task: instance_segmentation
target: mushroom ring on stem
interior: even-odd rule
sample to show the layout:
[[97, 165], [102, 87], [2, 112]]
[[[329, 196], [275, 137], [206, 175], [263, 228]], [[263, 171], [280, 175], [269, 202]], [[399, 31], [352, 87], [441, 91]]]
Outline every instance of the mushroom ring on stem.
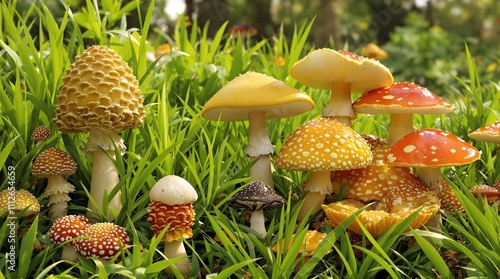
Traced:
[[[149, 194], [151, 202], [148, 208], [148, 219], [151, 225], [153, 231], [157, 236], [165, 229], [167, 230], [162, 239], [165, 245], [164, 250], [164, 255], [169, 259], [174, 258], [185, 257], [185, 259], [175, 263], [175, 266], [185, 278], [191, 269], [191, 264], [184, 246], [183, 240], [192, 237], [192, 226], [194, 222], [195, 214], [192, 204], [198, 197], [197, 193], [191, 184], [183, 178], [173, 175], [167, 175], [159, 180], [152, 188]], [[171, 275], [174, 274], [172, 268], [167, 268], [166, 272]]]
[[[117, 132], [124, 130], [136, 128], [141, 125], [144, 117], [143, 97], [140, 91], [138, 82], [134, 75], [132, 70], [114, 50], [105, 46], [96, 45], [88, 48], [81, 55], [76, 57], [75, 61], [67, 71], [60, 88], [60, 93], [57, 98], [54, 121], [59, 131], [65, 133], [90, 132], [90, 136], [84, 151], [92, 154], [92, 174], [90, 192], [98, 207], [96, 208], [91, 201], [88, 205], [90, 219], [98, 219], [97, 211], [103, 209], [103, 204], [104, 193], [110, 194], [119, 181], [118, 171], [113, 161], [115, 157], [115, 145], [122, 155], [125, 151], [125, 144]], [[117, 212], [121, 211], [120, 190], [109, 202], [108, 208]], [[109, 221], [113, 219], [112, 212], [105, 212]]]

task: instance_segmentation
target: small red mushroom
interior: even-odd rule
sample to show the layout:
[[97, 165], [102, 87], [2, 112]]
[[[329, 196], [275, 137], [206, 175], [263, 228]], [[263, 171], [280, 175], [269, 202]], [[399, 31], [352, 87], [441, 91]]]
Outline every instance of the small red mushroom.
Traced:
[[84, 257], [88, 258], [95, 256], [101, 259], [105, 263], [120, 252], [120, 250], [129, 245], [130, 241], [128, 234], [124, 228], [115, 224], [108, 222], [104, 222], [102, 223], [96, 223], [88, 226], [75, 242], [75, 248], [78, 253]]
[[500, 189], [496, 187], [482, 184], [483, 185], [477, 185], [471, 188], [470, 191], [474, 197], [479, 198], [481, 197], [484, 201], [490, 204], [497, 202], [500, 198]]
[[60, 218], [55, 221], [51, 227], [49, 231], [49, 237], [53, 243], [58, 244], [65, 243], [62, 254], [61, 259], [64, 260], [77, 261], [77, 254], [75, 249], [73, 245], [74, 243], [73, 239], [78, 237], [83, 234], [85, 230], [91, 223], [86, 217], [77, 215], [68, 215]]
[[41, 144], [42, 142], [46, 140], [52, 136], [52, 132], [47, 128], [44, 126], [42, 125], [35, 128], [30, 136], [30, 139], [35, 142], [37, 146]]

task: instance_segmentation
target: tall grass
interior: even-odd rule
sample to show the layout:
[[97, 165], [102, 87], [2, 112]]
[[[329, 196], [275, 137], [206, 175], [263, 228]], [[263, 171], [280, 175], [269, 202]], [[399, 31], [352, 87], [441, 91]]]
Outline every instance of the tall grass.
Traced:
[[[200, 112], [206, 101], [230, 80], [247, 70], [262, 72], [308, 92], [318, 105], [312, 111], [293, 118], [267, 121], [267, 126], [271, 140], [279, 151], [289, 134], [307, 120], [319, 117], [322, 105], [327, 101], [329, 92], [304, 87], [288, 75], [293, 64], [314, 48], [306, 40], [314, 20], [298, 24], [292, 37], [287, 39], [281, 31], [272, 39], [253, 42], [226, 34], [227, 24], [222, 25], [213, 38], [208, 38], [208, 29], [194, 21], [189, 28], [181, 18], [171, 35], [150, 27], [154, 2], [140, 15], [141, 29], [127, 29], [125, 14], [140, 7], [135, 0], [122, 7], [119, 0], [89, 1], [76, 13], [67, 6], [62, 17], [55, 19], [42, 0], [24, 11], [16, 11], [16, 1], [1, 3], [0, 72], [0, 162], [2, 166], [0, 190], [7, 188], [7, 165], [16, 167], [15, 187], [27, 189], [36, 195], [43, 206], [37, 218], [29, 219], [19, 218], [19, 230], [24, 233], [15, 249], [18, 263], [16, 272], [8, 271], [4, 253], [0, 254], [0, 278], [164, 278], [163, 270], [176, 261], [162, 257], [161, 237], [154, 237], [147, 220], [148, 193], [157, 180], [168, 174], [181, 175], [194, 186], [200, 197], [195, 203], [196, 219], [193, 238], [184, 241], [194, 267], [188, 277], [223, 278], [231, 277], [278, 278], [381, 278], [429, 278], [438, 274], [444, 278], [454, 275], [437, 246], [455, 251], [464, 263], [461, 267], [469, 276], [488, 277], [497, 274], [499, 266], [498, 215], [497, 208], [479, 203], [466, 190], [479, 182], [491, 183], [499, 179], [500, 169], [496, 145], [470, 141], [482, 151], [481, 161], [468, 166], [445, 169], [444, 173], [467, 210], [464, 214], [454, 215], [446, 214], [442, 235], [419, 230], [400, 235], [410, 219], [392, 228], [376, 241], [368, 233], [360, 243], [352, 243], [342, 225], [334, 229], [322, 223], [314, 228], [329, 233], [322, 245], [296, 274], [294, 268], [305, 259], [299, 249], [307, 229], [312, 229], [314, 216], [297, 223], [297, 209], [301, 201], [300, 186], [308, 174], [273, 168], [276, 191], [288, 200], [282, 209], [266, 212], [268, 235], [264, 238], [253, 235], [244, 213], [228, 207], [227, 202], [247, 181], [251, 163], [243, 151], [247, 141], [248, 123], [242, 122], [232, 123], [209, 121], [202, 118]], [[80, 258], [77, 263], [59, 260], [62, 246], [51, 244], [46, 235], [52, 221], [48, 217], [43, 181], [33, 182], [30, 171], [32, 162], [41, 151], [53, 146], [66, 150], [78, 164], [78, 171], [67, 179], [77, 187], [68, 210], [73, 214], [86, 214], [92, 161], [82, 150], [86, 140], [86, 134], [60, 134], [52, 121], [59, 87], [66, 70], [78, 55], [90, 44], [105, 44], [116, 50], [132, 68], [140, 83], [147, 115], [139, 129], [122, 132], [128, 150], [115, 161], [121, 177], [118, 187], [122, 192], [123, 209], [115, 214], [115, 222], [126, 228], [132, 240], [132, 245], [115, 264], [105, 265], [99, 260]], [[423, 115], [415, 117], [415, 127], [439, 127], [467, 140], [467, 133], [498, 119], [500, 84], [495, 80], [483, 85], [475, 69], [473, 55], [467, 52], [468, 77], [457, 77], [463, 87], [446, 89], [457, 109], [449, 115], [437, 116]], [[359, 115], [353, 124], [356, 131], [386, 137], [388, 117], [383, 115]], [[28, 136], [39, 124], [48, 127], [55, 135], [38, 147]], [[146, 53], [167, 42], [176, 47], [168, 56], [151, 62], [145, 59]], [[285, 253], [272, 253], [271, 247], [295, 233], [297, 242]], [[1, 220], [0, 241], [2, 252], [7, 251], [8, 222]], [[279, 56], [286, 62], [282, 65], [275, 62]], [[152, 42], [148, 41], [153, 31], [156, 39]], [[344, 225], [355, 220], [353, 215]]]

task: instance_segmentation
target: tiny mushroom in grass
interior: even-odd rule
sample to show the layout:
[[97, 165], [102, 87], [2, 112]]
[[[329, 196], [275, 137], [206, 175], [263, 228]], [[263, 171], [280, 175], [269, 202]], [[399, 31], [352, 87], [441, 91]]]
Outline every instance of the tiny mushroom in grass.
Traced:
[[42, 142], [46, 140], [52, 136], [52, 132], [47, 128], [45, 126], [41, 125], [41, 126], [36, 127], [30, 136], [30, 139], [35, 142], [37, 146], [41, 144]]
[[391, 145], [405, 135], [414, 131], [413, 124], [413, 114], [437, 114], [448, 113], [454, 110], [454, 106], [441, 98], [426, 88], [414, 83], [408, 82], [395, 82], [397, 83], [380, 88], [375, 89], [365, 93], [353, 103], [353, 108], [356, 113], [374, 114], [391, 113], [389, 131], [387, 139], [388, 145]]
[[125, 229], [118, 225], [108, 222], [98, 223], [92, 224], [85, 229], [75, 241], [75, 248], [77, 252], [85, 258], [89, 258], [95, 256], [103, 261], [103, 263], [107, 264], [108, 260], [119, 254], [121, 250], [126, 248], [130, 243], [130, 239]]
[[[175, 263], [175, 266], [185, 278], [191, 269], [191, 263], [184, 246], [183, 240], [192, 237], [192, 226], [194, 222], [195, 214], [192, 203], [197, 200], [198, 196], [196, 191], [190, 183], [181, 177], [174, 175], [167, 175], [159, 180], [152, 188], [149, 195], [151, 202], [148, 208], [148, 220], [155, 235], [160, 235], [163, 230], [167, 229], [162, 239], [164, 243], [164, 255], [169, 259], [182, 257], [183, 259]], [[166, 271], [170, 276], [174, 274], [172, 268], [168, 267]]]
[[265, 237], [267, 233], [265, 222], [264, 211], [280, 208], [286, 202], [285, 199], [280, 196], [270, 187], [262, 181], [252, 181], [243, 188], [234, 196], [229, 201], [229, 205], [235, 208], [248, 210], [252, 212], [250, 222], [250, 227], [256, 231], [260, 236]]
[[468, 134], [468, 137], [475, 140], [483, 142], [488, 142], [493, 143], [500, 144], [500, 121], [497, 121], [491, 124], [480, 128]]
[[298, 171], [310, 171], [310, 178], [303, 185], [303, 191], [305, 195], [305, 199], [298, 215], [299, 220], [303, 219], [310, 210], [313, 215], [321, 209], [321, 204], [325, 201], [325, 196], [333, 191], [333, 187], [330, 178], [330, 172], [337, 170], [346, 170], [366, 167], [372, 160], [372, 153], [366, 141], [351, 128], [335, 120], [328, 118], [320, 118], [307, 122], [294, 131], [283, 145], [276, 159], [276, 165], [283, 169]]
[[489, 204], [497, 203], [500, 198], [500, 191], [497, 187], [489, 186], [490, 185], [480, 184], [482, 185], [477, 185], [471, 188], [470, 189], [471, 194], [476, 198], [481, 198], [486, 202]]
[[417, 176], [421, 179], [432, 189], [439, 193], [439, 186], [442, 180], [440, 168], [443, 167], [457, 166], [469, 164], [480, 158], [480, 153], [475, 147], [454, 135], [448, 132], [438, 129], [427, 128], [420, 129], [406, 135], [392, 145], [386, 154], [385, 159], [387, 164], [391, 165], [411, 167], [417, 168]]
[[[90, 193], [97, 204], [97, 208], [90, 200], [88, 204], [89, 211], [88, 216], [91, 220], [98, 219], [97, 209], [102, 210], [105, 193], [109, 196], [119, 181], [118, 170], [112, 159], [116, 159], [115, 146], [120, 154], [124, 154], [126, 148], [123, 140], [117, 132], [124, 130], [136, 128], [141, 125], [144, 117], [143, 97], [140, 91], [138, 82], [134, 75], [132, 70], [114, 50], [105, 46], [96, 45], [88, 48], [79, 56], [67, 71], [60, 88], [60, 93], [57, 98], [58, 103], [55, 109], [55, 117], [54, 121], [59, 131], [65, 133], [90, 132], [84, 151], [92, 154], [92, 172]], [[121, 211], [120, 190], [109, 202], [108, 208], [115, 211]], [[105, 213], [108, 220], [112, 220], [113, 216], [111, 211]]]
[[68, 176], [74, 174], [77, 169], [77, 165], [73, 159], [65, 151], [55, 148], [50, 148], [40, 153], [32, 165], [32, 174], [36, 177], [43, 177], [47, 178], [48, 184], [44, 194], [48, 197], [49, 214], [52, 219], [57, 219], [63, 216], [67, 215], [67, 209], [68, 203], [71, 199], [68, 194], [74, 192], [75, 186], [65, 180], [64, 176]]
[[[308, 230], [305, 236], [297, 257], [304, 256], [304, 262], [297, 264], [295, 268], [295, 272], [298, 272], [303, 265], [308, 261], [318, 247], [321, 242], [326, 238], [327, 234], [325, 233], [319, 232], [315, 230]], [[299, 240], [296, 239], [296, 234], [293, 234], [290, 238], [288, 243], [285, 243], [285, 238], [275, 244], [271, 249], [273, 253], [285, 253], [289, 251], [294, 243]], [[332, 252], [334, 250], [330, 249], [327, 254]]]
[[274, 189], [269, 155], [274, 152], [274, 147], [271, 142], [265, 124], [266, 120], [296, 116], [310, 110], [314, 107], [314, 101], [305, 93], [269, 76], [254, 72], [248, 72], [237, 77], [222, 88], [205, 104], [201, 113], [204, 118], [215, 121], [248, 121], [249, 131], [248, 144], [244, 152], [256, 163], [250, 168], [250, 176], [252, 180], [260, 180]]
[[389, 58], [389, 54], [377, 45], [374, 43], [369, 43], [362, 47], [362, 48], [360, 52], [361, 55], [370, 58], [379, 60], [383, 60]]
[[324, 48], [313, 51], [299, 61], [295, 63], [291, 70], [290, 75], [304, 85], [314, 88], [331, 90], [330, 100], [322, 112], [322, 116], [333, 118], [350, 127], [352, 126], [352, 121], [357, 115], [353, 112], [351, 94], [354, 93], [361, 93], [392, 84], [394, 81], [391, 71], [378, 61], [357, 55], [347, 51], [337, 51], [330, 49]]
[[49, 237], [52, 242], [56, 244], [63, 244], [64, 242], [63, 251], [61, 256], [61, 260], [66, 260], [75, 261], [78, 259], [76, 251], [73, 245], [76, 238], [83, 234], [86, 228], [91, 225], [90, 221], [86, 217], [77, 215], [66, 215], [56, 220], [52, 225], [49, 231]]

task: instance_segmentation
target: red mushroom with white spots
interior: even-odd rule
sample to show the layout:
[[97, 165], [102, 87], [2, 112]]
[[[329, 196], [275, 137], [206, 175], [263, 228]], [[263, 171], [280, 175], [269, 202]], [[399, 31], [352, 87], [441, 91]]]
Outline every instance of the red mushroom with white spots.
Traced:
[[37, 146], [41, 144], [42, 142], [46, 140], [52, 136], [52, 132], [47, 128], [44, 126], [42, 125], [35, 128], [30, 136], [30, 139], [35, 142]]
[[41, 152], [32, 165], [32, 174], [36, 177], [43, 177], [47, 178], [48, 184], [44, 194], [48, 197], [49, 214], [51, 218], [56, 219], [61, 217], [67, 215], [67, 209], [68, 203], [71, 199], [68, 194], [74, 192], [75, 188], [73, 185], [65, 180], [64, 176], [68, 176], [76, 172], [77, 168], [77, 165], [73, 159], [64, 151], [56, 148], [50, 148]]
[[429, 128], [417, 130], [405, 136], [392, 145], [386, 154], [385, 159], [387, 164], [400, 166], [415, 167], [418, 171], [417, 176], [423, 180], [431, 189], [438, 191], [442, 180], [441, 173], [441, 167], [459, 166], [469, 164], [479, 159], [480, 153], [475, 147], [456, 136], [443, 130]]
[[[184, 258], [174, 264], [175, 266], [183, 276], [187, 276], [191, 268], [191, 263], [186, 251], [183, 240], [192, 237], [192, 228], [195, 218], [195, 212], [192, 203], [197, 200], [198, 196], [196, 191], [190, 183], [181, 177], [174, 175], [167, 175], [159, 180], [152, 188], [149, 194], [151, 202], [148, 208], [148, 220], [155, 235], [160, 235], [162, 231], [166, 229], [162, 239], [164, 243], [164, 254], [167, 259], [178, 258]], [[170, 276], [174, 274], [172, 268], [167, 268], [166, 271]]]
[[63, 251], [61, 256], [61, 260], [66, 260], [75, 261], [78, 259], [76, 251], [73, 245], [76, 238], [83, 234], [86, 228], [91, 225], [90, 221], [86, 217], [77, 215], [66, 215], [56, 220], [51, 227], [49, 231], [49, 237], [52, 242], [56, 244], [65, 244], [63, 247]]
[[437, 114], [448, 113], [454, 110], [454, 106], [441, 98], [426, 88], [414, 83], [408, 82], [397, 82], [391, 85], [375, 89], [365, 93], [353, 103], [353, 108], [356, 113], [374, 114], [391, 113], [389, 130], [387, 141], [389, 145], [393, 144], [403, 136], [414, 131], [413, 124], [413, 114]]
[[115, 224], [107, 222], [102, 223], [96, 223], [88, 226], [75, 242], [75, 248], [77, 252], [85, 258], [89, 258], [95, 256], [103, 261], [103, 263], [107, 264], [108, 260], [112, 258], [118, 254], [130, 244], [130, 239], [124, 227]]
[[366, 141], [351, 128], [335, 120], [325, 117], [309, 121], [301, 126], [293, 132], [284, 144], [279, 153], [276, 159], [276, 165], [281, 168], [289, 170], [300, 171], [309, 171], [310, 175], [309, 179], [303, 183], [302, 188], [305, 195], [304, 201], [298, 216], [299, 220], [303, 219], [310, 210], [312, 215], [321, 209], [321, 205], [324, 201], [326, 195], [332, 193], [333, 189], [330, 177], [330, 172], [336, 170], [346, 170], [366, 167], [372, 160], [372, 154]]

